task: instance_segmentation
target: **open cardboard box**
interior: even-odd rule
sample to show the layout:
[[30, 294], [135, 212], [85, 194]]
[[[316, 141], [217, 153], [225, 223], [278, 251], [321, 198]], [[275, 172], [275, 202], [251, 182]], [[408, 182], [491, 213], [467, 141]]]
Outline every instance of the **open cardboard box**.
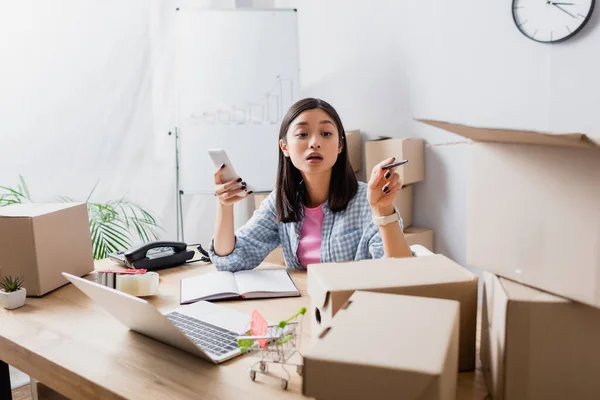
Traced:
[[322, 400], [331, 399], [443, 399], [454, 399], [456, 389], [459, 322], [459, 305], [456, 301], [397, 295], [362, 292], [354, 293], [336, 315], [329, 327], [316, 340], [315, 344], [304, 356], [303, 394]]
[[476, 141], [470, 145], [471, 160], [468, 195], [467, 232], [467, 262], [471, 266], [587, 304], [600, 307], [600, 151], [600, 138], [582, 134], [558, 134], [530, 131], [503, 129], [480, 128], [445, 122], [422, 120], [420, 121]]
[[442, 255], [433, 255], [428, 257], [390, 258], [341, 263], [310, 264], [308, 268], [307, 279], [308, 292], [311, 299], [310, 315], [312, 331], [311, 337], [315, 338], [330, 325], [333, 318], [341, 307], [356, 290], [446, 299], [459, 301], [460, 307], [459, 370], [464, 371], [473, 370], [475, 366], [475, 342], [478, 280], [476, 275]]
[[600, 399], [600, 380], [597, 375], [600, 370], [600, 310], [583, 304], [573, 302], [503, 278], [499, 278], [490, 273], [485, 273], [482, 318], [480, 355], [483, 373], [492, 396], [496, 400], [511, 399]]

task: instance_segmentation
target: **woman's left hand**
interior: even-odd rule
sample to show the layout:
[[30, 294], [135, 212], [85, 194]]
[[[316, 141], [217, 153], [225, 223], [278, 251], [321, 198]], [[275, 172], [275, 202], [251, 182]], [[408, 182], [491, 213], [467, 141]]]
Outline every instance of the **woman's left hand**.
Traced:
[[402, 182], [399, 175], [391, 169], [383, 170], [382, 166], [395, 162], [394, 156], [381, 162], [373, 168], [368, 184], [368, 200], [373, 212], [377, 216], [382, 216], [391, 215], [394, 211], [394, 201], [397, 195], [400, 191], [402, 187]]

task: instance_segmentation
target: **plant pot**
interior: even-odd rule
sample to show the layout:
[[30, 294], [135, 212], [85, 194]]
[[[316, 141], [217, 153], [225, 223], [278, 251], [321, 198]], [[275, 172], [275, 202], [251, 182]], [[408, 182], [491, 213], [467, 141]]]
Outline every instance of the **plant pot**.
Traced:
[[0, 306], [6, 309], [14, 309], [23, 306], [25, 302], [26, 296], [26, 288], [22, 288], [14, 292], [5, 292], [2, 290], [0, 290]]

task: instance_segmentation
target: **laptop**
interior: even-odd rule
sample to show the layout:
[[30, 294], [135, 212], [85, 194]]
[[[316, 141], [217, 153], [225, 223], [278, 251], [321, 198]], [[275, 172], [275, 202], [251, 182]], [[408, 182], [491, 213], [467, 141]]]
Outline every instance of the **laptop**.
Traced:
[[237, 337], [245, 334], [249, 329], [251, 316], [223, 306], [204, 301], [200, 301], [191, 305], [178, 308], [167, 314], [163, 315], [148, 301], [67, 273], [62, 273], [68, 280], [127, 327], [134, 331], [217, 364], [223, 362], [241, 354], [237, 341]]

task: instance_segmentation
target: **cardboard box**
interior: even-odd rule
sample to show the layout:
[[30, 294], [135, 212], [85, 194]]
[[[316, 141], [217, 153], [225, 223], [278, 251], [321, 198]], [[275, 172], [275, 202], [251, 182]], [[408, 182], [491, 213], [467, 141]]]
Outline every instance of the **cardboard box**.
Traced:
[[352, 168], [355, 173], [360, 171], [362, 168], [362, 147], [360, 130], [351, 130], [346, 132], [346, 141], [348, 154]]
[[391, 139], [369, 141], [365, 142], [366, 173], [368, 178], [375, 165], [388, 158], [395, 156], [397, 160], [408, 159], [408, 163], [396, 169], [404, 185], [408, 185], [419, 182], [424, 180], [424, 143], [423, 139], [417, 138], [393, 138]]
[[395, 203], [401, 215], [404, 228], [408, 228], [412, 225], [413, 203], [413, 188], [412, 184], [407, 186], [404, 186], [398, 194], [395, 200]]
[[62, 204], [16, 204], [0, 208], [0, 262], [2, 275], [23, 276], [28, 296], [40, 296], [68, 283], [61, 273], [66, 272], [79, 276], [85, 275], [94, 270], [93, 257], [87, 209], [86, 204], [60, 203]]
[[404, 234], [406, 238], [409, 245], [410, 246], [417, 244], [421, 245], [433, 252], [434, 250], [434, 237], [433, 230], [428, 228], [412, 226], [404, 230]]
[[255, 210], [259, 209], [262, 202], [265, 199], [270, 195], [270, 192], [261, 192], [259, 193], [254, 193], [254, 198]]
[[578, 134], [559, 135], [537, 132], [479, 128], [434, 121], [424, 122], [481, 142], [471, 145], [471, 160], [468, 195], [467, 236], [467, 261], [469, 265], [587, 304], [600, 307], [600, 252], [600, 153], [598, 146], [600, 139]]
[[490, 273], [484, 273], [484, 288], [480, 355], [483, 373], [492, 396], [495, 400], [512, 399], [600, 399], [600, 380], [597, 375], [600, 370], [600, 310], [592, 307], [570, 301], [503, 278], [499, 278]]
[[401, 259], [391, 258], [343, 263], [310, 264], [308, 268], [307, 279], [308, 292], [311, 299], [310, 315], [312, 331], [311, 337], [316, 338], [330, 323], [340, 308], [356, 290], [418, 296], [454, 300], [458, 300], [461, 306], [460, 317], [460, 334], [459, 367], [461, 371], [473, 370], [475, 366], [475, 343], [478, 277], [442, 255], [434, 255], [426, 257], [414, 257]]
[[304, 355], [303, 395], [320, 399], [420, 399], [455, 399], [457, 367], [459, 304], [455, 301], [362, 292], [355, 292], [333, 320], [330, 327], [317, 339], [315, 346]]
[[285, 260], [283, 254], [282, 247], [280, 246], [274, 250], [266, 257], [264, 261], [269, 263], [281, 265], [285, 265]]

